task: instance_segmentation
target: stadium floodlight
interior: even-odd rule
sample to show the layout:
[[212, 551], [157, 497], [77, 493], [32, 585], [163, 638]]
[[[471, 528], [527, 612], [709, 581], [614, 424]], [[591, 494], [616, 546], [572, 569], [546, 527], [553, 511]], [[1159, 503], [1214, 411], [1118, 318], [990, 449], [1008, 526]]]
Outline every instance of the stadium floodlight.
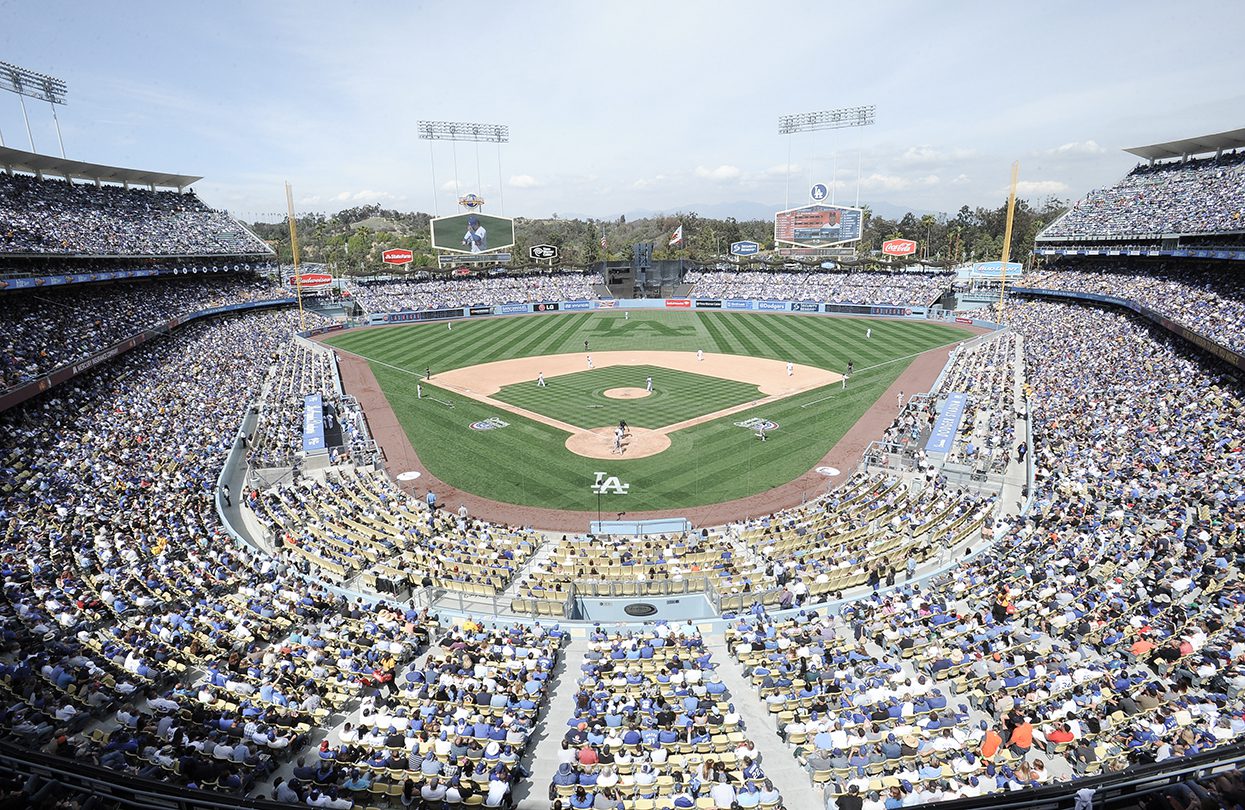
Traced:
[[[23, 98], [27, 97], [48, 102], [51, 107], [62, 158], [66, 156], [56, 113], [56, 105], [64, 105], [67, 88], [64, 81], [50, 76], [20, 67], [0, 60], [0, 88], [14, 93], [18, 96], [32, 152], [36, 152], [26, 109]], [[4, 145], [2, 135], [0, 135], [0, 146]]]
[[868, 105], [823, 111], [779, 116], [779, 134], [788, 134], [873, 125], [874, 121], [875, 105]]
[[419, 121], [417, 125], [418, 137], [425, 140], [443, 140], [473, 142], [502, 143], [509, 143], [509, 126], [505, 125], [463, 122], [431, 121]]

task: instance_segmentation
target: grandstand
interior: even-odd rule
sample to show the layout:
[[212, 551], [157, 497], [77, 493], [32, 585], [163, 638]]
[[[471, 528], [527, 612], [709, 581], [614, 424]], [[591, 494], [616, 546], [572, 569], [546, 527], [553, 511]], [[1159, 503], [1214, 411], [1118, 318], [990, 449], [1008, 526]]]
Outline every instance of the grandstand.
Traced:
[[[0, 150], [0, 266], [4, 267], [0, 424], [0, 575], [0, 758], [14, 805], [51, 806], [65, 796], [95, 795], [104, 806], [555, 807], [661, 810], [854, 806], [1069, 806], [1074, 790], [1097, 790], [1096, 806], [1126, 806], [1140, 792], [1238, 789], [1226, 768], [1245, 759], [1245, 590], [1240, 575], [1245, 507], [1245, 394], [1239, 374], [1245, 300], [1238, 281], [1206, 261], [1066, 260], [1026, 277], [1002, 324], [975, 320], [925, 391], [889, 389], [870, 407], [880, 427], [798, 507], [635, 535], [550, 531], [487, 519], [419, 477], [417, 497], [355, 387], [319, 335], [343, 325], [314, 315], [303, 325], [283, 287], [264, 275], [274, 254], [236, 221], [185, 191], [197, 178], [116, 169]], [[1044, 233], [1040, 246], [1233, 239], [1239, 231], [1241, 155], [1141, 167], [1108, 192], [1095, 192]], [[838, 304], [862, 308], [858, 344], [884, 325], [957, 317], [938, 308], [951, 272], [697, 272], [645, 340], [673, 335], [695, 301], [783, 304], [782, 314], [749, 313], [782, 338], [793, 312], [834, 318]], [[548, 331], [645, 302], [600, 301], [601, 276], [575, 271], [516, 277], [404, 281], [351, 287], [366, 313], [465, 319], [467, 330], [505, 313], [529, 315]], [[583, 621], [583, 601], [616, 611], [613, 621]], [[432, 325], [445, 341], [466, 330]]]

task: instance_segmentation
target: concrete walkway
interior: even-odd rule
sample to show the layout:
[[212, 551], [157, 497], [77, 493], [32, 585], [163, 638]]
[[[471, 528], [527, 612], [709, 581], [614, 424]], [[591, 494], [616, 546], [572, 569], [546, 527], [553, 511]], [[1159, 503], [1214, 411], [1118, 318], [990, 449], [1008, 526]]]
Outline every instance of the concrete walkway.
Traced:
[[549, 810], [548, 790], [558, 766], [558, 755], [568, 719], [573, 716], [579, 669], [589, 649], [586, 631], [578, 628], [572, 631], [571, 642], [562, 649], [559, 662], [551, 676], [552, 686], [539, 721], [532, 732], [529, 749], [522, 762], [531, 774], [530, 778], [513, 789], [513, 797], [517, 810]]
[[761, 755], [761, 765], [766, 775], [782, 795], [785, 807], [812, 810], [823, 807], [824, 803], [819, 791], [814, 788], [807, 770], [798, 763], [778, 733], [775, 718], [758, 698], [756, 690], [743, 676], [741, 666], [730, 656], [723, 634], [708, 634], [704, 636], [705, 646], [712, 654], [717, 672], [730, 693], [732, 701], [741, 716], [747, 737], [754, 742]]

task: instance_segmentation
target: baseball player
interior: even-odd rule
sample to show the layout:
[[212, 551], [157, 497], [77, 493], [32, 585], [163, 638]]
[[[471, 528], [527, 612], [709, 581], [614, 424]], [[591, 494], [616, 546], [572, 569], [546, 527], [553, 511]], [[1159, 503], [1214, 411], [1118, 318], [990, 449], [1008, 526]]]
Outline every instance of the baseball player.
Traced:
[[653, 392], [653, 384], [652, 377], [648, 376], [646, 379], [646, 392]]
[[611, 452], [622, 454], [622, 445], [623, 431], [621, 427], [615, 429], [613, 448]]
[[417, 382], [417, 399], [422, 399], [422, 386], [421, 384]]
[[590, 353], [586, 358], [587, 362], [587, 367], [592, 370], [594, 367], [593, 361]]
[[545, 379], [542, 372], [538, 373], [538, 378], [537, 383], [538, 387], [547, 387]]
[[871, 331], [872, 333], [871, 327], [868, 327], [866, 331], [866, 337], [867, 339], [871, 338]]
[[696, 354], [698, 363], [699, 362], [703, 361], [704, 354], [702, 349], [698, 349]]
[[904, 397], [902, 390], [897, 393], [897, 407], [900, 411], [903, 407]]
[[487, 237], [486, 230], [480, 223], [478, 217], [471, 215], [467, 221], [467, 230], [462, 241], [463, 246], [468, 248], [471, 253], [476, 254], [487, 250]]
[[788, 377], [793, 376], [793, 369], [794, 367], [792, 362], [788, 361], [786, 364], [786, 372]]
[[452, 331], [452, 321], [448, 321], [450, 322], [447, 322], [447, 329], [448, 331]]

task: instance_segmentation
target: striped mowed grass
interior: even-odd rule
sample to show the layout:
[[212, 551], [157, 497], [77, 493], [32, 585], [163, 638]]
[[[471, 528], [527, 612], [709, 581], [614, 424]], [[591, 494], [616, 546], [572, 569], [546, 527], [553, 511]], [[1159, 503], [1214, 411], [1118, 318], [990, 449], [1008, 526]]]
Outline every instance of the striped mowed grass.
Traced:
[[[606, 512], [666, 510], [721, 502], [753, 494], [788, 482], [810, 469], [878, 398], [919, 353], [969, 337], [965, 330], [931, 322], [714, 312], [685, 313], [610, 311], [458, 321], [451, 330], [442, 323], [364, 329], [333, 337], [325, 342], [365, 358], [424, 464], [436, 476], [457, 488], [499, 501], [559, 509], [596, 510], [596, 496], [588, 487], [602, 469], [632, 485], [627, 496], [606, 496]], [[835, 384], [675, 432], [669, 450], [647, 458], [602, 461], [580, 457], [565, 449], [566, 432], [439, 388], [434, 398], [416, 399], [416, 383], [427, 368], [433, 373], [503, 359], [584, 351], [585, 340], [589, 351], [664, 350], [733, 354], [796, 362], [842, 373], [850, 359], [856, 371], [846, 389]], [[513, 403], [573, 424], [594, 428], [617, 422], [618, 404], [637, 408], [627, 423], [647, 427], [681, 421], [662, 411], [671, 405], [665, 396], [626, 401], [597, 398], [609, 408], [589, 409], [596, 387], [642, 387], [624, 366], [594, 370], [621, 373], [626, 379], [619, 386], [598, 384], [556, 404]], [[695, 395], [678, 404], [706, 414], [753, 397], [731, 402], [742, 383], [714, 380], [728, 385], [712, 393], [713, 405], [695, 405]], [[750, 430], [734, 424], [752, 417], [763, 418], [780, 424], [761, 444]], [[476, 431], [470, 425], [494, 416], [509, 424], [503, 429]], [[601, 421], [573, 416], [576, 407], [602, 413]], [[588, 380], [587, 371], [570, 376]]]

